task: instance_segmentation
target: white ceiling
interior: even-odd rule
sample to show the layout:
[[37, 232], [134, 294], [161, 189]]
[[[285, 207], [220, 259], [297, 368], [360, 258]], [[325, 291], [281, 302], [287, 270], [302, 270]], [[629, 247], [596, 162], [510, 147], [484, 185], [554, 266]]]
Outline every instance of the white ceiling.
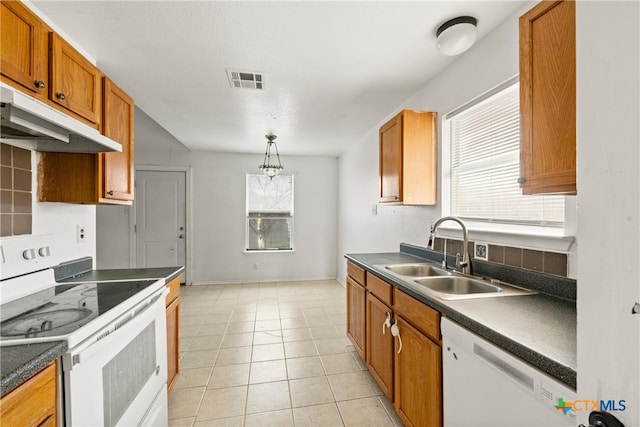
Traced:
[[[337, 155], [376, 126], [405, 100], [454, 59], [439, 55], [435, 47], [435, 31], [441, 23], [456, 16], [469, 15], [477, 18], [480, 38], [522, 6], [519, 1], [359, 1], [355, 2], [325, 1], [46, 1], [31, 1], [60, 29], [96, 60], [99, 68], [134, 98], [136, 105], [190, 149], [259, 153], [265, 149], [265, 133], [276, 133], [279, 151], [285, 155]], [[263, 72], [265, 87], [263, 91], [230, 88], [226, 68]]]

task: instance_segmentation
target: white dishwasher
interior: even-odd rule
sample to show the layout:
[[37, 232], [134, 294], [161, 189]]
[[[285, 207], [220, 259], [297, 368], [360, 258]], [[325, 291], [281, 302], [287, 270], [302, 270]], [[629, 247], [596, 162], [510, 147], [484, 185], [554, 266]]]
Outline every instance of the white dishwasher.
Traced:
[[442, 318], [441, 325], [443, 344], [443, 391], [444, 427], [541, 427], [576, 426], [576, 412], [569, 408], [557, 408], [565, 402], [573, 402], [577, 396], [574, 391], [546, 374], [446, 318]]

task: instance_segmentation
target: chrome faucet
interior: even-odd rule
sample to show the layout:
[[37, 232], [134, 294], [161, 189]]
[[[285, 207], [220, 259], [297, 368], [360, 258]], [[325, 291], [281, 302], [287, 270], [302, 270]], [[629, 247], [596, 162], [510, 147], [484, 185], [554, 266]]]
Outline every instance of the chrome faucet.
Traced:
[[[471, 268], [468, 249], [468, 234], [466, 226], [459, 218], [451, 216], [447, 216], [439, 219], [432, 226], [430, 232], [428, 244], [428, 248], [432, 250], [434, 249], [435, 237], [435, 233], [440, 224], [446, 221], [452, 221], [456, 222], [461, 226], [463, 235], [463, 253], [462, 260], [460, 260], [460, 254], [456, 254], [456, 267], [461, 268], [463, 274], [471, 274]], [[445, 245], [443, 265], [446, 267], [446, 247]]]

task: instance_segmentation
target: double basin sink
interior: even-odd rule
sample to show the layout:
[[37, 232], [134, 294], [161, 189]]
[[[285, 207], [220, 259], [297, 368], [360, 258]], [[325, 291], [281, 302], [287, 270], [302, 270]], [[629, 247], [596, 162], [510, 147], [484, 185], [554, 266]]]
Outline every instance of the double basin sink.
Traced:
[[439, 268], [429, 263], [409, 263], [378, 266], [406, 281], [410, 281], [427, 289], [437, 297], [446, 300], [452, 300], [493, 297], [523, 295], [535, 294], [535, 292], [520, 288], [493, 280], [489, 282], [481, 279]]

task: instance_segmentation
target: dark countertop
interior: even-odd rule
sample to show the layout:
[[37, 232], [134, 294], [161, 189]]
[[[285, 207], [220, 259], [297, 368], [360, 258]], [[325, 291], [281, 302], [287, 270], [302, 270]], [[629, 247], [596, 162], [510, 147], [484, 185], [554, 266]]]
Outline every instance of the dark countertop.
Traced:
[[167, 283], [179, 275], [184, 269], [184, 267], [177, 267], [142, 268], [130, 269], [114, 269], [92, 270], [58, 281], [63, 283], [76, 282], [101, 281], [110, 281], [136, 279], [159, 279], [164, 278]]
[[0, 347], [0, 392], [2, 397], [30, 378], [59, 357], [67, 350], [67, 346], [66, 342], [60, 341], [52, 342]]
[[376, 266], [398, 263], [424, 262], [429, 261], [403, 252], [391, 253], [363, 254], [346, 254], [346, 258], [442, 313], [447, 317], [480, 336], [501, 347], [569, 386], [576, 388], [577, 351], [576, 346], [576, 311], [575, 302], [543, 294], [459, 300], [442, 300], [430, 295], [423, 288], [408, 281], [403, 280]]
[[[58, 341], [53, 342], [0, 347], [0, 390], [3, 396], [21, 384], [64, 353], [67, 349], [67, 342]], [[77, 282], [149, 279], [159, 279], [163, 278], [168, 282], [178, 276], [183, 271], [185, 267], [163, 267], [161, 268], [121, 269], [103, 270], [94, 270], [88, 271], [57, 281], [61, 283]]]

